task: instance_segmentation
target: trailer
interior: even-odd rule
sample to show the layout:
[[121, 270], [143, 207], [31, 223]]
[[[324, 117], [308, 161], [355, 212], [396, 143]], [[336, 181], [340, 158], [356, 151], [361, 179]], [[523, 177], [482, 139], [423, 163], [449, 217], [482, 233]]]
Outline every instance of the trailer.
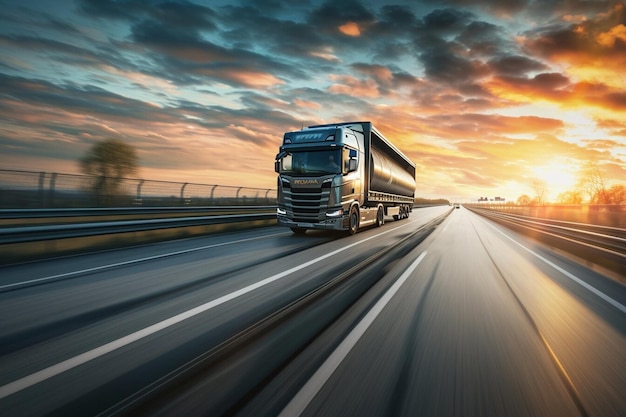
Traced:
[[275, 170], [278, 174], [277, 217], [279, 225], [289, 227], [295, 233], [303, 233], [308, 229], [340, 230], [354, 234], [362, 227], [370, 225], [382, 226], [385, 216], [392, 216], [396, 220], [407, 218], [412, 210], [415, 191], [415, 164], [387, 139], [368, 121], [309, 126], [297, 131], [286, 132], [275, 160]]

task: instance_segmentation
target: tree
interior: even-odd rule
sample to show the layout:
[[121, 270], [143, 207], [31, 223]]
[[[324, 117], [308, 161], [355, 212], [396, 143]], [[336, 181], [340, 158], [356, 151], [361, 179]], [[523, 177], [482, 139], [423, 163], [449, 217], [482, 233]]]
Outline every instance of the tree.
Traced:
[[91, 188], [101, 204], [105, 200], [109, 200], [112, 196], [120, 194], [120, 186], [123, 178], [133, 174], [137, 171], [138, 159], [135, 149], [130, 145], [116, 139], [108, 139], [94, 145], [80, 161], [81, 171], [87, 175], [93, 177]]
[[596, 166], [589, 163], [581, 170], [581, 176], [578, 183], [578, 187], [589, 196], [589, 202], [593, 204], [607, 204], [606, 185], [607, 180], [601, 170]]
[[617, 205], [626, 204], [626, 186], [619, 184], [615, 184], [605, 191], [606, 200], [605, 204], [615, 204]]
[[531, 201], [532, 201], [529, 195], [524, 194], [524, 195], [519, 196], [517, 200], [517, 204], [522, 206], [526, 206], [530, 205]]
[[535, 193], [535, 197], [533, 199], [531, 203], [534, 205], [540, 205], [544, 204], [545, 200], [545, 196], [547, 189], [547, 185], [545, 181], [540, 179], [534, 179], [532, 183], [532, 187]]
[[580, 191], [567, 191], [558, 195], [557, 200], [558, 203], [565, 204], [581, 204], [583, 200], [583, 197]]

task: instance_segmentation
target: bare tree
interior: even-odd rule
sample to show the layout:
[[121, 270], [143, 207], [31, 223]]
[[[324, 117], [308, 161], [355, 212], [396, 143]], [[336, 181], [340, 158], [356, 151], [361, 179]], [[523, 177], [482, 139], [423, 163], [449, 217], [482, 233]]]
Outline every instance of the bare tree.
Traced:
[[97, 198], [99, 203], [110, 201], [113, 196], [120, 194], [120, 186], [123, 178], [136, 173], [138, 162], [138, 158], [135, 149], [130, 145], [116, 139], [109, 139], [93, 145], [86, 155], [80, 161], [81, 170], [86, 174], [93, 177], [91, 188]]
[[584, 193], [588, 195], [589, 201], [590, 203], [601, 204], [606, 204], [608, 203], [607, 199], [606, 186], [607, 181], [602, 171], [595, 165], [588, 163], [581, 171], [578, 186]]
[[545, 195], [547, 191], [547, 185], [545, 181], [537, 178], [532, 181], [532, 187], [535, 193], [535, 197], [533, 198], [532, 203], [536, 205], [542, 205], [545, 201]]

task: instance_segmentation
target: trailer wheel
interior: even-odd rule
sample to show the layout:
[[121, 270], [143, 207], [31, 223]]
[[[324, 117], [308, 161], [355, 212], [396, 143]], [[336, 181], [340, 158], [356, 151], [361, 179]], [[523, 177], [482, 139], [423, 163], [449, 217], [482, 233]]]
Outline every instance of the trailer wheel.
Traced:
[[377, 211], [376, 224], [377, 227], [381, 227], [384, 223], [384, 211], [382, 206], [380, 206]]
[[401, 212], [401, 219], [405, 219], [409, 217], [408, 207], [406, 206], [402, 206], [400, 210]]
[[358, 210], [356, 206], [352, 206], [350, 210], [349, 221], [349, 228], [348, 230], [349, 234], [353, 235], [358, 232], [359, 222], [359, 214]]

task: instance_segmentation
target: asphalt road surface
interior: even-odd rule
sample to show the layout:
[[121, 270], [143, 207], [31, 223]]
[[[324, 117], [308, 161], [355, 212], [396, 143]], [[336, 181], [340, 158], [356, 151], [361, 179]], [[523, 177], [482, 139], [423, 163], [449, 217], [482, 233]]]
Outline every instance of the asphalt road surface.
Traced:
[[[392, 221], [349, 237], [319, 231], [296, 237], [287, 229], [269, 227], [0, 268], [0, 416], [81, 415], [404, 416], [626, 416], [626, 291], [624, 286], [579, 263], [493, 223], [463, 208], [433, 207], [414, 210], [408, 220]], [[347, 277], [345, 283], [303, 308], [298, 301], [338, 277]], [[288, 317], [250, 342], [240, 337], [279, 312]], [[197, 366], [210, 352], [228, 351], [230, 340], [240, 341], [230, 357]], [[172, 379], [173, 374], [190, 367], [196, 369], [192, 378]], [[412, 236], [430, 224], [429, 232], [418, 238]]]

